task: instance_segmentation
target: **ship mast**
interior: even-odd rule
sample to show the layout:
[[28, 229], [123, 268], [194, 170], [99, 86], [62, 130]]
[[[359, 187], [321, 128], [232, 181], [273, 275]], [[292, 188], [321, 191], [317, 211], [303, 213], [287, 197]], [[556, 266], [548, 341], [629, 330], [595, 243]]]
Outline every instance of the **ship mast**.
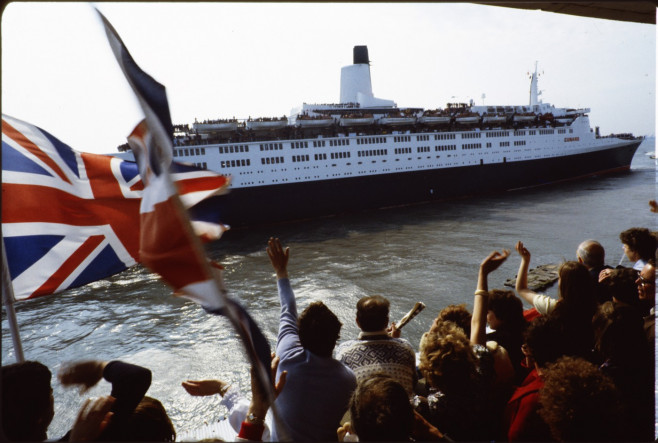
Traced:
[[530, 93], [529, 104], [531, 107], [539, 104], [538, 96], [542, 94], [538, 89], [538, 81], [537, 60], [535, 63], [535, 70], [531, 77], [530, 89]]

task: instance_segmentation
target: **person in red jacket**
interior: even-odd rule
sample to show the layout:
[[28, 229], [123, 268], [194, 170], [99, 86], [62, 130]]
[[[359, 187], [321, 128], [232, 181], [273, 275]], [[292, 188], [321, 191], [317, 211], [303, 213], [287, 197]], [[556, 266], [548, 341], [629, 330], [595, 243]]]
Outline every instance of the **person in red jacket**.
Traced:
[[504, 413], [503, 429], [505, 434], [502, 438], [511, 441], [543, 441], [552, 440], [550, 430], [537, 413], [539, 405], [539, 393], [544, 384], [542, 377], [542, 369], [564, 355], [570, 355], [574, 353], [569, 344], [569, 338], [563, 325], [557, 318], [550, 316], [542, 316], [531, 322], [526, 332], [524, 345], [522, 349], [526, 357], [526, 365], [532, 369], [522, 383], [514, 392], [508, 401]]

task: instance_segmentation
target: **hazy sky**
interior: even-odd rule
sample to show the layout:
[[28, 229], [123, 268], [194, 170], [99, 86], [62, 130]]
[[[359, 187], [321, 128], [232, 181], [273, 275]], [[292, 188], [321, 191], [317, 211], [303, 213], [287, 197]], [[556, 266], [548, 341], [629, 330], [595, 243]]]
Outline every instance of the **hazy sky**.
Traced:
[[[167, 88], [173, 123], [187, 123], [212, 118], [280, 116], [303, 103], [333, 103], [339, 101], [340, 67], [351, 64], [353, 45], [368, 45], [374, 96], [395, 100], [398, 105], [431, 108], [444, 107], [447, 102], [475, 100], [477, 104], [502, 105], [528, 105], [529, 87], [528, 73], [539, 60], [541, 99], [560, 107], [589, 107], [592, 126], [600, 126], [602, 134], [628, 132], [640, 135], [655, 134], [656, 48], [656, 26], [471, 4], [357, 3], [258, 3], [98, 3], [98, 7], [118, 31], [137, 63]], [[2, 16], [2, 112], [44, 128], [78, 151], [113, 153], [143, 116], [110, 50], [101, 24], [89, 3], [30, 3], [9, 3]]]

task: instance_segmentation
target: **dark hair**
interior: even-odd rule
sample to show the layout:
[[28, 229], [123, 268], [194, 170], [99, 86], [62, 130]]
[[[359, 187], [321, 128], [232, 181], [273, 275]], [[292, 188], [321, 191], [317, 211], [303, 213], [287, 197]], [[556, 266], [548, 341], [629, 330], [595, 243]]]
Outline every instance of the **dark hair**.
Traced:
[[8, 365], [2, 367], [2, 424], [6, 439], [14, 441], [44, 441], [47, 437], [47, 429], [54, 415], [51, 382], [52, 375], [49, 369], [41, 363], [34, 361], [27, 361]]
[[561, 300], [557, 305], [561, 310], [565, 310], [569, 312], [570, 316], [580, 318], [590, 322], [596, 310], [597, 305], [596, 288], [594, 281], [586, 267], [582, 264], [575, 261], [568, 261], [561, 264], [558, 270], [559, 278], [559, 287], [558, 289]]
[[326, 357], [331, 357], [334, 348], [339, 337], [339, 334], [342, 324], [337, 317], [323, 302], [318, 301], [310, 304], [301, 314], [298, 319], [299, 336], [302, 346], [311, 352], [319, 356]]
[[565, 355], [575, 355], [578, 353], [574, 348], [573, 338], [568, 334], [566, 326], [558, 317], [551, 315], [544, 315], [537, 318], [530, 323], [525, 333], [525, 343], [532, 357], [539, 367], [542, 368]]
[[470, 337], [472, 315], [466, 307], [466, 304], [458, 304], [460, 305], [453, 304], [442, 309], [437, 316], [437, 321], [450, 321], [454, 323], [463, 330], [467, 337]]
[[359, 383], [351, 398], [350, 407], [351, 423], [360, 441], [408, 441], [413, 428], [414, 418], [413, 410], [407, 393], [400, 383], [385, 374], [376, 374]]
[[643, 358], [649, 355], [649, 346], [643, 326], [644, 322], [639, 310], [632, 306], [614, 305], [611, 301], [600, 307], [593, 321], [597, 331], [596, 348], [600, 353], [603, 359], [609, 359], [615, 364], [632, 364], [636, 362], [646, 363]]
[[577, 256], [582, 260], [584, 265], [589, 268], [595, 268], [603, 266], [605, 262], [605, 251], [601, 244], [594, 240], [586, 240], [579, 245], [577, 252]]
[[507, 290], [494, 289], [489, 292], [489, 297], [488, 310], [491, 310], [501, 322], [501, 330], [521, 333], [525, 330], [527, 323], [523, 315], [523, 302], [517, 297], [513, 291]]
[[636, 306], [639, 302], [639, 296], [636, 281], [638, 277], [638, 273], [631, 268], [621, 268], [610, 271], [611, 273], [608, 278], [604, 279], [601, 284], [605, 291], [607, 291], [610, 297], [614, 297], [617, 301]]
[[101, 435], [99, 440], [108, 441], [160, 441], [171, 442], [175, 441], [176, 433], [172, 423], [164, 407], [160, 401], [152, 397], [144, 396], [130, 416], [117, 427], [113, 427], [111, 422], [106, 430]]
[[563, 357], [543, 370], [544, 385], [539, 392], [539, 414], [549, 427], [552, 435], [558, 441], [619, 441], [625, 438], [620, 432], [623, 413], [619, 394], [612, 380], [600, 371], [594, 365], [583, 359], [570, 357]]
[[656, 249], [656, 238], [654, 234], [646, 228], [640, 228], [634, 227], [621, 232], [619, 236], [620, 240], [623, 244], [627, 245], [629, 249], [637, 253], [642, 260], [647, 260], [655, 257]]
[[390, 304], [388, 300], [382, 296], [378, 295], [362, 297], [357, 303], [357, 320], [359, 323], [361, 329], [366, 332], [372, 332], [384, 329], [388, 326], [389, 316], [389, 310]]

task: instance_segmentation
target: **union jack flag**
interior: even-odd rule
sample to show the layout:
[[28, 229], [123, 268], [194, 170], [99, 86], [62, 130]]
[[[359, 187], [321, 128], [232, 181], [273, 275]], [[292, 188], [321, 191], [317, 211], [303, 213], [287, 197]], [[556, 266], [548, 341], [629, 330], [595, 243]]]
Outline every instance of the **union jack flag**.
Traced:
[[269, 393], [273, 402], [270, 366], [270, 346], [261, 330], [246, 310], [236, 301], [228, 297], [220, 272], [213, 269], [199, 243], [191, 232], [188, 213], [181, 210], [180, 200], [170, 176], [170, 167], [173, 148], [171, 139], [172, 127], [165, 87], [140, 68], [134, 60], [113, 26], [100, 12], [96, 10], [104, 25], [108, 41], [118, 63], [140, 104], [145, 116], [144, 122], [137, 126], [128, 140], [139, 165], [145, 187], [144, 194], [141, 204], [141, 226], [140, 251], [144, 264], [157, 273], [179, 293], [199, 304], [209, 313], [226, 316], [239, 334], [263, 390]]
[[[16, 301], [55, 293], [83, 285], [116, 274], [139, 262], [139, 208], [144, 187], [136, 163], [109, 156], [77, 152], [44, 130], [27, 123], [3, 114], [2, 119], [2, 235], [7, 256], [7, 264]], [[207, 197], [224, 191], [229, 179], [211, 172], [176, 163], [173, 175], [185, 197], [182, 201], [187, 208]], [[203, 239], [213, 239], [222, 233], [223, 227], [204, 224]]]

